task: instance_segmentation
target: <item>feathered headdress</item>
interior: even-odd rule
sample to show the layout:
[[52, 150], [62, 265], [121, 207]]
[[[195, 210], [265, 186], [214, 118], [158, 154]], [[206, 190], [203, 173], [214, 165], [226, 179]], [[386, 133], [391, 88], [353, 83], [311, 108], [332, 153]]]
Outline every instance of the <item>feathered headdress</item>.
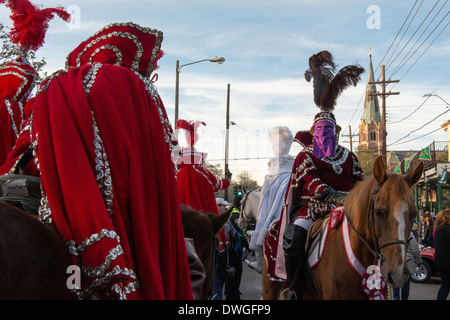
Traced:
[[10, 8], [12, 12], [10, 16], [13, 22], [13, 28], [11, 29], [10, 36], [12, 42], [17, 45], [22, 53], [31, 50], [35, 51], [43, 45], [46, 32], [49, 26], [48, 24], [55, 14], [64, 20], [68, 22], [70, 21], [70, 14], [61, 7], [53, 8], [48, 8], [42, 9], [26, 0], [0, 0], [0, 3], [6, 3], [6, 6]]
[[176, 124], [176, 130], [179, 131], [179, 129], [183, 129], [187, 132], [186, 137], [187, 142], [189, 146], [193, 147], [198, 140], [197, 128], [201, 125], [202, 125], [206, 126], [205, 122], [201, 121], [192, 121], [194, 120], [189, 121], [181, 119], [179, 119]]
[[342, 68], [335, 75], [336, 66], [332, 54], [327, 51], [322, 51], [309, 58], [309, 68], [305, 73], [305, 79], [309, 82], [313, 79], [314, 95], [314, 101], [321, 111], [333, 112], [338, 96], [347, 88], [351, 85], [356, 86], [356, 85], [360, 79], [360, 75], [364, 72], [364, 68], [358, 65], [349, 65]]

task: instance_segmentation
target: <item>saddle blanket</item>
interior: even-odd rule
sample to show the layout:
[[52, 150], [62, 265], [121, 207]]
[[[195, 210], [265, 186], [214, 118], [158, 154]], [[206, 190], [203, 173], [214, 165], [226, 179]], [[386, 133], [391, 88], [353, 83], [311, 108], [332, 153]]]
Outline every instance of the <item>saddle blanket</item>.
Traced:
[[308, 262], [311, 269], [315, 267], [319, 263], [324, 251], [325, 246], [328, 233], [330, 229], [335, 229], [339, 226], [342, 221], [344, 213], [344, 207], [342, 206], [334, 209], [330, 214], [325, 220], [321, 222], [321, 226], [322, 230], [313, 238], [308, 251]]

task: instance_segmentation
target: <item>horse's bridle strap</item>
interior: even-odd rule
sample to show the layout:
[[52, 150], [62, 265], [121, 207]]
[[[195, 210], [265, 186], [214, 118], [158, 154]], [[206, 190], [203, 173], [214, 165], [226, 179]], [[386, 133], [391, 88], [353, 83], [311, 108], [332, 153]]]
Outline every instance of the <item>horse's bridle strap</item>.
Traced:
[[369, 208], [369, 212], [370, 216], [368, 222], [372, 221], [372, 229], [374, 240], [375, 250], [370, 247], [370, 246], [364, 239], [361, 235], [354, 227], [349, 218], [347, 216], [347, 220], [349, 224], [358, 237], [368, 249], [376, 259], [382, 259], [382, 254], [380, 250], [388, 246], [398, 244], [407, 246], [407, 242], [403, 240], [394, 240], [386, 242], [381, 245], [379, 245], [378, 237], [376, 235], [375, 225], [374, 212], [374, 197], [380, 190], [383, 184], [380, 184], [372, 193]]

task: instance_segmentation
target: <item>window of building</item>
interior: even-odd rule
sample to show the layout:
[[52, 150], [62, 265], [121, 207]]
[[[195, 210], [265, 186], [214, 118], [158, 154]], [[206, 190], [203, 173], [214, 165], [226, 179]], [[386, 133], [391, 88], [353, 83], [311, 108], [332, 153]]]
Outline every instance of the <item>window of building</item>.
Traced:
[[376, 141], [376, 132], [370, 132], [370, 140], [372, 141]]

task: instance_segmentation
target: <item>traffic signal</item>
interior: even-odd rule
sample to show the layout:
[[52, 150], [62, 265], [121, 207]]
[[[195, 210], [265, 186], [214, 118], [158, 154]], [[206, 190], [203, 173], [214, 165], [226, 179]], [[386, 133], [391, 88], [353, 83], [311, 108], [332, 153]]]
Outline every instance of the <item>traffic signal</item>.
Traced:
[[243, 191], [243, 187], [242, 185], [238, 185], [237, 187], [237, 191], [236, 193], [237, 195], [242, 197], [244, 192]]
[[240, 196], [242, 197], [244, 193], [244, 190], [242, 185], [235, 185], [233, 189], [233, 192], [234, 196]]

